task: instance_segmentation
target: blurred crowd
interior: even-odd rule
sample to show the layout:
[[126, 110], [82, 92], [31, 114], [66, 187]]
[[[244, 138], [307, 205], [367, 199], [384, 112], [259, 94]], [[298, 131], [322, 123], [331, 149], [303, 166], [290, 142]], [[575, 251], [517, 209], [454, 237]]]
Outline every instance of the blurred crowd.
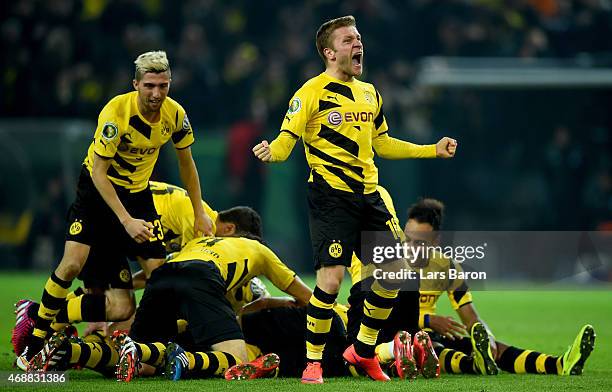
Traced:
[[331, 1], [327, 0], [293, 1], [235, 1], [189, 0], [177, 2], [160, 0], [22, 0], [0, 4], [2, 39], [2, 90], [0, 114], [4, 116], [78, 116], [92, 118], [109, 98], [128, 88], [133, 72], [133, 58], [146, 50], [164, 48], [169, 54], [173, 70], [172, 95], [191, 108], [192, 122], [213, 125], [226, 125], [244, 117], [266, 119], [269, 113], [281, 114], [294, 88], [321, 69], [314, 43], [314, 33], [322, 21], [335, 16], [354, 14], [364, 37], [368, 78], [387, 96], [394, 94], [390, 91], [408, 86], [414, 73], [415, 60], [430, 55], [457, 56], [573, 57], [582, 53], [604, 53], [612, 49], [612, 28], [610, 3], [604, 0], [389, 0]]
[[[412, 85], [419, 60], [426, 56], [437, 56], [612, 59], [612, 6], [610, 0], [392, 0], [222, 1], [206, 0], [23, 0], [0, 3], [1, 71], [0, 117], [76, 117], [94, 120], [108, 98], [130, 89], [135, 57], [146, 50], [163, 49], [168, 52], [172, 68], [171, 96], [183, 104], [196, 128], [217, 129], [228, 133], [228, 188], [241, 200], [259, 207], [262, 195], [254, 191], [263, 174], [250, 157], [250, 147], [263, 135], [274, 136], [293, 90], [323, 69], [314, 44], [315, 29], [326, 19], [347, 14], [355, 16], [365, 44], [366, 80], [373, 82], [385, 98], [385, 111], [391, 129], [397, 136], [418, 142], [429, 142], [446, 132], [459, 138], [467, 156], [457, 160], [455, 180], [471, 190], [449, 194], [424, 176], [421, 184], [409, 184], [435, 196], [444, 197], [453, 208], [449, 224], [467, 229], [481, 226], [502, 229], [594, 229], [612, 221], [612, 184], [610, 156], [612, 119], [608, 112], [612, 99], [610, 92], [582, 93], [583, 107], [572, 107], [573, 94], [552, 98], [544, 92], [521, 96], [473, 92], [468, 90], [415, 92]], [[515, 112], [526, 110], [519, 122]], [[498, 224], [487, 224], [487, 215]], [[483, 157], [490, 157], [495, 162], [483, 162]]]

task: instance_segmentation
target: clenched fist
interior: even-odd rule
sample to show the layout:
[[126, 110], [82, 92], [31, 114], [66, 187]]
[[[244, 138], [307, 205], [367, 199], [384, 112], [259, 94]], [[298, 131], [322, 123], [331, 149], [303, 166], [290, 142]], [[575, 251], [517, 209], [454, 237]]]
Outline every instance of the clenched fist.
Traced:
[[266, 140], [263, 140], [263, 141], [255, 146], [252, 150], [255, 156], [259, 159], [264, 162], [269, 162], [271, 159], [271, 150], [269, 144]]
[[444, 137], [436, 143], [436, 156], [439, 158], [451, 158], [455, 155], [457, 147], [457, 141], [454, 139], [448, 137]]

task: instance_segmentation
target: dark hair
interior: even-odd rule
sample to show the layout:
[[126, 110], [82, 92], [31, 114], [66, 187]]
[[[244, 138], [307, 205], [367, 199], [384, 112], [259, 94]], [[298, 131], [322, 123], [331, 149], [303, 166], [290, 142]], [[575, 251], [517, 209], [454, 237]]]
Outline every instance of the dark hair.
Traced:
[[263, 237], [261, 216], [251, 207], [243, 206], [238, 206], [219, 212], [218, 217], [222, 222], [233, 223], [236, 227], [236, 236], [240, 236], [257, 240], [261, 242]]
[[348, 15], [334, 19], [328, 21], [322, 24], [317, 31], [316, 36], [316, 44], [317, 50], [319, 54], [325, 63], [327, 63], [327, 60], [323, 52], [324, 48], [331, 48], [332, 46], [331, 37], [334, 31], [339, 28], [343, 27], [352, 26], [356, 26], [356, 22], [354, 17], [352, 15]]
[[413, 219], [420, 223], [429, 223], [435, 231], [438, 231], [442, 225], [445, 206], [441, 201], [430, 198], [422, 198], [414, 204], [408, 209], [408, 220]]

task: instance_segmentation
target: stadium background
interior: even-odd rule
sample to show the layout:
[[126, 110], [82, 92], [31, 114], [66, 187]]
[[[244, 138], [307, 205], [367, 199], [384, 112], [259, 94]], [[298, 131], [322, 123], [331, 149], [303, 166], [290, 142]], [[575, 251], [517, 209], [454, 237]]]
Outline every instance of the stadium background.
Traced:
[[[2, 355], [0, 370], [10, 369], [8, 333], [13, 323], [12, 304], [20, 297], [38, 298], [46, 277], [61, 256], [65, 213], [74, 195], [76, 177], [94, 129], [97, 114], [109, 98], [131, 89], [134, 57], [150, 49], [167, 50], [174, 75], [170, 95], [185, 107], [197, 135], [193, 151], [201, 177], [204, 198], [217, 210], [244, 203], [262, 212], [266, 239], [288, 265], [299, 271], [312, 271], [305, 198], [307, 167], [299, 145], [285, 164], [265, 166], [255, 161], [249, 149], [261, 138], [274, 138], [293, 91], [322, 68], [314, 46], [314, 32], [323, 20], [340, 15], [355, 14], [365, 47], [365, 80], [373, 82], [385, 98], [385, 111], [392, 135], [418, 143], [430, 143], [447, 134], [460, 140], [459, 155], [451, 161], [378, 161], [381, 183], [391, 191], [402, 222], [407, 207], [421, 195], [443, 199], [448, 207], [447, 230], [609, 230], [612, 226], [612, 110], [612, 5], [608, 0], [538, 0], [278, 1], [142, 0], [22, 0], [0, 3], [0, 263]], [[612, 389], [610, 373], [611, 349], [610, 286], [575, 286], [573, 291], [478, 293], [478, 307], [497, 335], [523, 346], [561, 353], [581, 324], [592, 322], [598, 331], [598, 347], [587, 367], [590, 376], [569, 381], [556, 378], [500, 376], [487, 390], [584, 388], [595, 391]], [[475, 378], [452, 377], [418, 385], [421, 390], [484, 388]], [[164, 147], [154, 178], [180, 184], [172, 147]], [[81, 391], [98, 389], [87, 377], [75, 375], [73, 387]], [[608, 259], [607, 266], [595, 281], [612, 281]], [[332, 389], [355, 389], [354, 385], [331, 384]], [[262, 390], [278, 384], [261, 383]], [[185, 384], [195, 390], [199, 384]]]
[[[290, 264], [302, 272], [311, 270], [305, 197], [306, 166], [302, 149], [297, 147], [286, 164], [265, 166], [256, 162], [249, 150], [260, 138], [274, 138], [292, 93], [306, 80], [322, 70], [314, 44], [314, 33], [320, 22], [333, 15], [354, 14], [365, 40], [365, 79], [374, 83], [385, 98], [385, 111], [392, 135], [418, 143], [430, 143], [447, 134], [460, 140], [459, 155], [452, 161], [379, 162], [381, 183], [391, 191], [402, 222], [407, 208], [419, 195], [436, 197], [448, 203], [447, 230], [595, 230], [609, 227], [612, 218], [611, 135], [612, 78], [608, 67], [612, 61], [612, 15], [609, 1], [588, 0], [374, 1], [189, 1], [25, 0], [0, 4], [2, 39], [0, 114], [0, 268], [37, 268], [47, 270], [61, 257], [64, 214], [74, 195], [75, 178], [91, 137], [98, 112], [108, 99], [131, 89], [134, 57], [150, 49], [166, 49], [174, 72], [170, 95], [184, 105], [196, 132], [194, 155], [200, 172], [204, 197], [217, 210], [240, 204], [251, 205], [263, 214], [266, 239]], [[179, 184], [173, 151], [165, 147], [154, 178]], [[541, 71], [548, 79], [527, 79], [531, 73]], [[461, 71], [476, 73], [476, 78], [465, 78]], [[588, 73], [601, 71], [593, 81]]]

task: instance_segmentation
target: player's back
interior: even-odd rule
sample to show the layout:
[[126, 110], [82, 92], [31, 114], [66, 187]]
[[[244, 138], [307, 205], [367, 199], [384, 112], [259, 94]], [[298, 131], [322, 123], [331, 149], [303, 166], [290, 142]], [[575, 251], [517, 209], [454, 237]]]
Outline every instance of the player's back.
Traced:
[[267, 277], [278, 289], [285, 290], [294, 279], [295, 273], [282, 263], [272, 251], [258, 241], [242, 237], [206, 237], [195, 239], [187, 243], [181, 251], [171, 262], [177, 262], [191, 260], [198, 260], [215, 263], [226, 283], [227, 292], [243, 285], [254, 277], [262, 275]]
[[[154, 181], [149, 181], [150, 188], [153, 195], [153, 199], [157, 213], [159, 214], [164, 233], [164, 240], [168, 252], [174, 252], [179, 250], [189, 241], [195, 237], [194, 226], [194, 216], [193, 207], [187, 191], [180, 187], [166, 183]], [[201, 201], [205, 212], [210, 218], [212, 222], [212, 232], [216, 232], [216, 220], [218, 215], [217, 211], [213, 210], [205, 201]]]

